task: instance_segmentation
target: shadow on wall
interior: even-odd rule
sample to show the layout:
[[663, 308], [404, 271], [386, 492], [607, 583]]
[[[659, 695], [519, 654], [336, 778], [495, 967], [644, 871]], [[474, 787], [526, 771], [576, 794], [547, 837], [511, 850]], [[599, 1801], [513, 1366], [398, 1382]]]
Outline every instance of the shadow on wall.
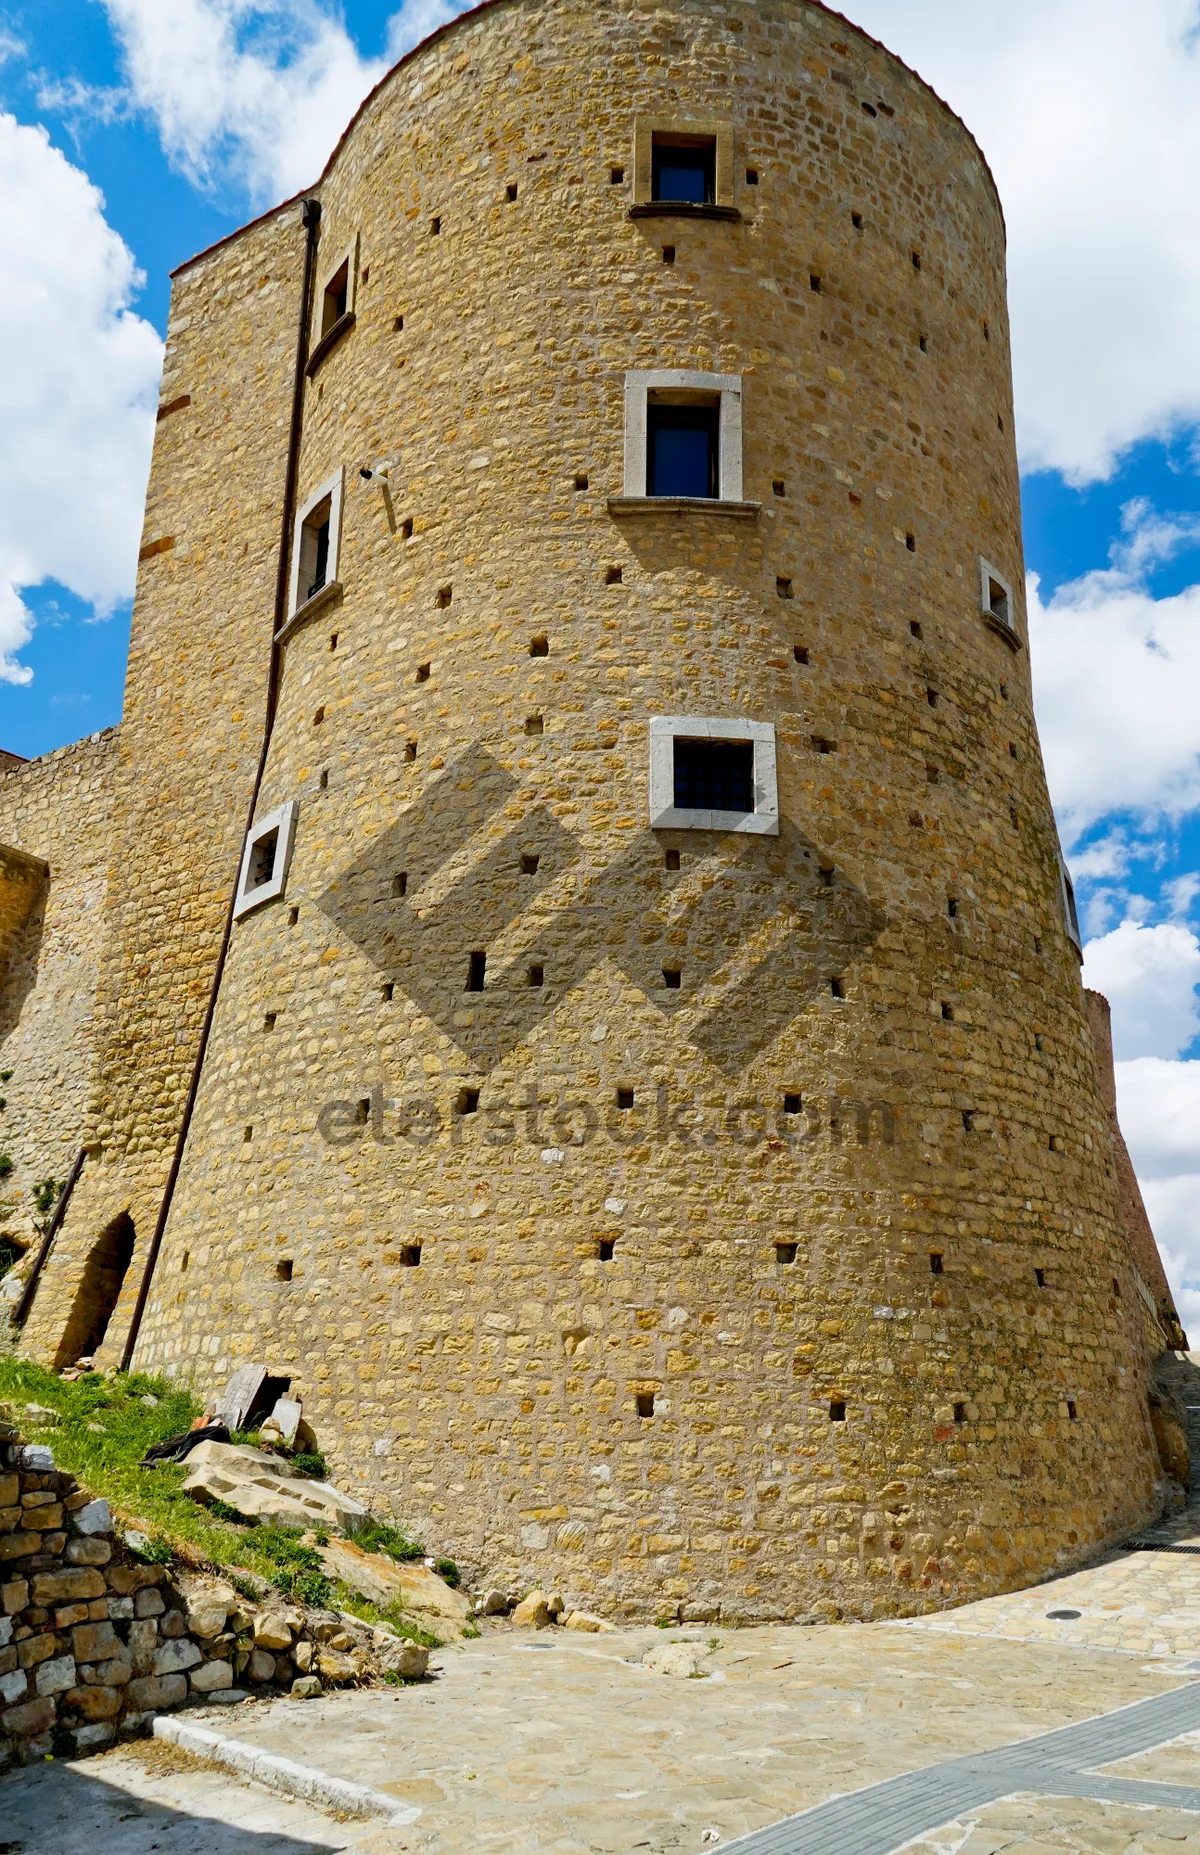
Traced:
[[93, 1356], [103, 1343], [111, 1317], [118, 1301], [135, 1246], [135, 1226], [128, 1212], [122, 1212], [109, 1223], [88, 1253], [67, 1321], [53, 1361], [55, 1370], [73, 1364], [80, 1358]]
[[[482, 748], [475, 745], [431, 785], [399, 821], [369, 843], [320, 898], [319, 907], [389, 981], [411, 996], [482, 1074], [504, 1059], [594, 966], [611, 959], [684, 1039], [733, 1077], [870, 951], [886, 919], [802, 830], [783, 818], [779, 837], [734, 837], [701, 831], [632, 834], [607, 868], [588, 863], [581, 843], [552, 814], [538, 808], [510, 827], [504, 813], [519, 783]], [[481, 949], [507, 943], [519, 921], [525, 944], [484, 985]], [[676, 874], [664, 870], [664, 847], [683, 847]], [[469, 848], [472, 854], [466, 873], [445, 880]], [[686, 981], [671, 986], [667, 968], [686, 969]], [[643, 902], [631, 921], [627, 897], [640, 892]], [[464, 1013], [464, 989], [478, 994]]]
[[[148, 1855], [155, 1850], [186, 1850], [192, 1855], [331, 1855], [347, 1845], [332, 1827], [314, 1832], [306, 1827], [303, 1840], [290, 1834], [247, 1830], [228, 1818], [264, 1814], [264, 1794], [242, 1786], [223, 1773], [181, 1774], [175, 1766], [152, 1777], [139, 1768], [135, 1774], [138, 1790], [128, 1790], [74, 1764], [56, 1761], [53, 1765], [34, 1765], [0, 1780], [0, 1847], [30, 1855], [95, 1855], [96, 1850], [120, 1851], [120, 1855]], [[219, 1798], [223, 1809], [223, 1820], [203, 1813], [202, 1809], [169, 1804], [137, 1794], [160, 1784], [167, 1775], [178, 1800], [181, 1775], [190, 1790], [203, 1791], [205, 1805], [211, 1809]], [[279, 1798], [280, 1810], [289, 1806]]]

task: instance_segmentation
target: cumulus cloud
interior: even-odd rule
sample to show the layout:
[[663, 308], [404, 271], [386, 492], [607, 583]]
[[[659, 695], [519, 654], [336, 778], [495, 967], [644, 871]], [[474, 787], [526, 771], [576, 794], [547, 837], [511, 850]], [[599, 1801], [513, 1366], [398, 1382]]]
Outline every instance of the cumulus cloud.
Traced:
[[1181, 1317], [1194, 1342], [1200, 1334], [1200, 1061], [1181, 1062], [1144, 1057], [1115, 1065], [1119, 1116]]
[[1193, 308], [1200, 285], [1200, 201], [1191, 182], [1200, 157], [1200, 62], [1193, 0], [1011, 0], [1005, 7], [963, 6], [960, 0], [845, 0], [848, 15], [912, 64], [957, 110], [977, 136], [997, 178], [1010, 231], [1010, 282], [1019, 438], [1026, 468], [1056, 468], [1078, 483], [1109, 474], [1117, 453], [1140, 437], [1167, 435], [1200, 418], [1200, 325]]
[[1195, 989], [1200, 980], [1200, 940], [1184, 925], [1169, 922], [1150, 926], [1126, 920], [1112, 932], [1089, 941], [1085, 948], [1084, 982], [1108, 997], [1112, 1011], [1114, 1053], [1119, 1060], [1173, 1058], [1184, 1052], [1200, 1032], [1200, 1002]]
[[1122, 531], [1111, 551], [1109, 565], [1064, 585], [1043, 602], [1038, 575], [1029, 575], [1027, 594], [1035, 702], [1050, 788], [1067, 843], [1108, 813], [1126, 811], [1179, 815], [1200, 805], [1200, 707], [1194, 695], [1200, 684], [1200, 585], [1159, 600], [1146, 588], [1145, 574], [1200, 537], [1200, 525], [1191, 517], [1160, 516], [1141, 499], [1125, 507]]
[[131, 252], [105, 221], [102, 195], [50, 142], [45, 132], [0, 113], [0, 240], [9, 285], [0, 294], [0, 431], [0, 679], [21, 684], [31, 677], [14, 655], [30, 637], [32, 620], [20, 592], [52, 578], [105, 614], [132, 591], [161, 360], [159, 336], [130, 306], [141, 282]]
[[257, 205], [290, 195], [315, 179], [358, 104], [388, 67], [417, 41], [466, 7], [446, 0], [409, 0], [386, 23], [387, 58], [363, 58], [335, 8], [318, 0], [138, 0], [102, 0], [124, 53], [130, 101], [155, 119], [167, 156], [196, 184], [207, 187], [229, 180], [244, 187]]

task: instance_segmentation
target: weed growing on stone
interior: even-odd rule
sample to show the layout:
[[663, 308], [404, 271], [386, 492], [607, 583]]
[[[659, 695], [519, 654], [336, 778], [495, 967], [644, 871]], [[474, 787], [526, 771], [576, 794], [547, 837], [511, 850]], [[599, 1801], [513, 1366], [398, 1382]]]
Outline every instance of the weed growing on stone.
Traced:
[[409, 1538], [397, 1528], [387, 1523], [371, 1520], [354, 1535], [354, 1543], [364, 1551], [384, 1554], [400, 1562], [417, 1560], [424, 1556], [423, 1547]]

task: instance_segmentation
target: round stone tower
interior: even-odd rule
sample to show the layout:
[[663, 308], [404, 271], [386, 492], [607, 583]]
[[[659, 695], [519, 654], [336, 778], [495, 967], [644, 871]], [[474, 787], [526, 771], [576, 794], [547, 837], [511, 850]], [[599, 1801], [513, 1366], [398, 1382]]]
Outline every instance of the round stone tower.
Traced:
[[[872, 1616], [915, 1611], [1030, 1581], [1114, 1538], [1153, 1511], [1160, 1472], [1146, 1409], [1146, 1321], [1119, 1220], [1111, 1147], [1030, 697], [1001, 210], [985, 161], [959, 119], [898, 60], [838, 16], [804, 0], [680, 1], [650, 15], [619, 0], [492, 0], [417, 48], [365, 103], [324, 173], [279, 705], [207, 1062], [135, 1363], [212, 1385], [248, 1359], [289, 1380], [337, 1474], [484, 1578], [552, 1584], [612, 1616], [789, 1617], [821, 1605]], [[216, 289], [239, 240], [202, 260]]]

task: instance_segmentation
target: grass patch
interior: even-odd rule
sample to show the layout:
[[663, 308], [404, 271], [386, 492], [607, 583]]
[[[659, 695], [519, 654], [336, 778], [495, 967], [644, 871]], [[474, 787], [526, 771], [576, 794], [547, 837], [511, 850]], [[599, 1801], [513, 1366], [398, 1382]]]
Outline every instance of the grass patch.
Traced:
[[372, 1520], [354, 1536], [354, 1543], [364, 1551], [386, 1555], [399, 1562], [409, 1562], [423, 1558], [424, 1552], [421, 1545], [413, 1541], [397, 1528], [387, 1523]]
[[419, 1625], [397, 1604], [381, 1607], [355, 1593], [348, 1592], [344, 1587], [339, 1587], [338, 1608], [370, 1624], [384, 1624], [406, 1640], [430, 1649], [444, 1647], [443, 1639]]

